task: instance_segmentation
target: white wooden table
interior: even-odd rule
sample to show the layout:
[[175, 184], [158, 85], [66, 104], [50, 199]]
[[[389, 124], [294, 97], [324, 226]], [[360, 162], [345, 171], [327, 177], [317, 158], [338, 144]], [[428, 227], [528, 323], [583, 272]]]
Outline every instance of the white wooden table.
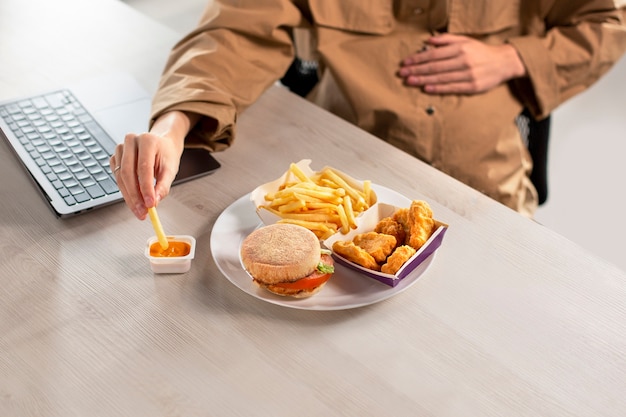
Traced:
[[[146, 239], [152, 235], [151, 223], [137, 221], [122, 203], [67, 220], [55, 219], [5, 144], [0, 142], [0, 372], [0, 416], [134, 416], [562, 416], [626, 416], [626, 276], [622, 272], [565, 239], [280, 88], [273, 88], [241, 117], [234, 147], [216, 155], [223, 167], [210, 176], [177, 187], [159, 207], [161, 222], [170, 233], [195, 235], [199, 245], [190, 272], [179, 275], [153, 275], [142, 252]], [[274, 179], [293, 161], [312, 158], [314, 168], [328, 164], [416, 199], [427, 199], [438, 219], [451, 225], [429, 269], [410, 288], [386, 300], [365, 307], [333, 311], [304, 310], [275, 305], [242, 292], [221, 273], [212, 257], [211, 236], [217, 216], [263, 181]], [[0, 100], [112, 69], [128, 69], [153, 91], [169, 47], [177, 40], [175, 34], [114, 0], [78, 0], [36, 1], [4, 0], [0, 8]], [[64, 38], [67, 44], [56, 54], [48, 49], [52, 38]], [[69, 55], [72, 47], [87, 48], [82, 60]]]

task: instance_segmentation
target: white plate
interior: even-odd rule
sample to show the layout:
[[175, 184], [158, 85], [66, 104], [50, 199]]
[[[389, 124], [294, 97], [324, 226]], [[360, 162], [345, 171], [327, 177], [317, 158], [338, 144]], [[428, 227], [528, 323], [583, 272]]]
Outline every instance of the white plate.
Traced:
[[[311, 297], [302, 299], [278, 296], [255, 285], [243, 267], [240, 258], [240, 247], [244, 238], [262, 224], [248, 193], [237, 200], [223, 211], [216, 221], [211, 234], [211, 252], [218, 267], [228, 280], [245, 292], [257, 298], [274, 304], [297, 309], [316, 310], [338, 310], [355, 308], [368, 305], [385, 300], [408, 289], [427, 270], [435, 255], [430, 256], [396, 286], [392, 287], [383, 284], [356, 271], [335, 263], [335, 273], [319, 293]], [[378, 197], [378, 201], [398, 206], [408, 206], [412, 201], [389, 188], [373, 184], [372, 186]]]

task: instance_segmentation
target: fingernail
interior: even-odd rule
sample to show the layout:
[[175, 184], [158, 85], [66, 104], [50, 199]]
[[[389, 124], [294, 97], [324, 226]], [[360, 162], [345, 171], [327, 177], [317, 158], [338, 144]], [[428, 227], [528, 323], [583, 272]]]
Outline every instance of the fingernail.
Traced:
[[142, 204], [138, 203], [135, 207], [135, 210], [134, 210], [136, 217], [141, 218], [139, 219], [143, 218], [146, 212], [146, 210], [144, 206]]
[[411, 77], [407, 77], [407, 82], [411, 85], [419, 85], [419, 81], [420, 81], [419, 77], [413, 76], [409, 76]]

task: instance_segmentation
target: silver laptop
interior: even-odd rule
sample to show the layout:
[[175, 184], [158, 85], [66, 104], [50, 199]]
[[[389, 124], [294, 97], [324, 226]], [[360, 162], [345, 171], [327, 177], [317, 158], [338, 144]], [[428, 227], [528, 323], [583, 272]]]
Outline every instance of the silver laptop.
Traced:
[[[122, 72], [87, 80], [32, 96], [0, 102], [0, 134], [7, 140], [45, 198], [58, 217], [68, 217], [120, 201], [122, 197], [109, 166], [109, 158], [118, 143], [122, 142], [126, 133], [133, 132], [140, 133], [147, 130], [151, 100], [151, 96], [129, 75]], [[209, 173], [220, 166], [207, 152], [201, 159], [202, 164], [201, 175]], [[192, 172], [183, 179], [176, 178], [178, 182], [201, 174]]]

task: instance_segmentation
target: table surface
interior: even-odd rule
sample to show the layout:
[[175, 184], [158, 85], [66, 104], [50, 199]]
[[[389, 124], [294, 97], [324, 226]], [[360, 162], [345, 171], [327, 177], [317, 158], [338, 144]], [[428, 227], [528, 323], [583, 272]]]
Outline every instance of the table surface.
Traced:
[[[149, 221], [137, 221], [122, 203], [64, 221], [54, 217], [4, 142], [0, 142], [0, 300], [0, 416], [384, 416], [626, 416], [626, 276], [621, 271], [541, 225], [523, 217], [288, 92], [276, 86], [241, 116], [235, 145], [216, 156], [223, 168], [210, 176], [177, 186], [158, 209], [164, 227], [169, 233], [194, 235], [198, 250], [189, 273], [174, 275], [153, 275], [143, 254], [145, 240], [153, 234]], [[451, 226], [429, 269], [410, 288], [386, 300], [363, 307], [334, 311], [300, 310], [272, 304], [239, 290], [220, 272], [211, 254], [211, 234], [218, 215], [262, 182], [276, 178], [294, 161], [309, 157], [315, 169], [327, 164], [394, 190], [412, 199], [427, 199], [437, 218]], [[0, 10], [0, 99], [26, 94], [113, 69], [130, 71], [152, 92], [176, 34], [114, 0], [74, 0], [40, 1], [3, 0]], [[84, 48], [82, 58], [71, 57], [73, 47]], [[57, 52], [50, 50], [54, 40], [65, 40]], [[591, 216], [584, 221], [602, 221]]]

